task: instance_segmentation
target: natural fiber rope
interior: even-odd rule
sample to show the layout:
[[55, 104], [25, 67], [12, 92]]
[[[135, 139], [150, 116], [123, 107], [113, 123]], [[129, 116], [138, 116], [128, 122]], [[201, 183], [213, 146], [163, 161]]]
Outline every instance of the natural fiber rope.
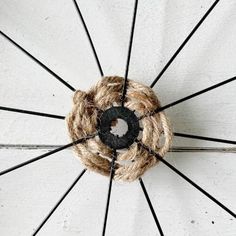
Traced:
[[[95, 86], [90, 89], [87, 93], [79, 90], [76, 91], [73, 98], [73, 109], [67, 118], [67, 122], [70, 138], [74, 141], [97, 132], [97, 122], [102, 112], [113, 106], [120, 106], [124, 78], [120, 77], [114, 76], [112, 77], [103, 77]], [[115, 168], [114, 180], [132, 181], [140, 177], [148, 169], [157, 164], [158, 160], [139, 145], [134, 143], [126, 150], [117, 151], [117, 159]], [[172, 134], [168, 120], [163, 111], [154, 115], [143, 118], [140, 122], [141, 127], [143, 127], [142, 135], [140, 138], [142, 142], [163, 157], [168, 150], [171, 144]], [[95, 137], [73, 147], [82, 162], [88, 169], [99, 173], [103, 175], [109, 176], [112, 157], [112, 150], [100, 141], [99, 137]], [[154, 110], [160, 106], [160, 102], [151, 88], [131, 80], [128, 80], [127, 89], [126, 100], [124, 105], [131, 110], [135, 110], [140, 116]]]

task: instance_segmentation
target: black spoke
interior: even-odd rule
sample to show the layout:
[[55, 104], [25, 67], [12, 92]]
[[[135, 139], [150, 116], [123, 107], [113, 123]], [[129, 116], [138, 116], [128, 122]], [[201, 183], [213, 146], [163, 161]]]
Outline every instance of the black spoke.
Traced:
[[107, 197], [106, 208], [105, 212], [104, 221], [103, 227], [102, 236], [105, 236], [107, 222], [109, 206], [110, 202], [111, 192], [113, 179], [115, 172], [115, 162], [117, 158], [117, 155], [116, 150], [114, 150], [113, 155], [112, 161], [111, 164], [110, 174], [109, 185]]
[[129, 67], [131, 55], [133, 40], [135, 26], [137, 10], [138, 4], [138, 0], [135, 0], [133, 15], [133, 17], [131, 29], [129, 44], [128, 51], [126, 66], [124, 81], [122, 95], [121, 102], [122, 108], [124, 105], [125, 99], [127, 91], [127, 85], [128, 79]]
[[7, 107], [0, 106], [0, 110], [8, 111], [13, 112], [26, 114], [39, 116], [52, 118], [59, 119], [60, 119], [64, 120], [65, 118], [65, 116], [56, 115], [52, 114], [45, 113], [32, 111], [19, 109]]
[[162, 230], [161, 226], [156, 215], [155, 211], [153, 207], [150, 199], [145, 186], [143, 181], [142, 178], [139, 178], [139, 181], [143, 191], [148, 204], [152, 214], [157, 227], [161, 236], [164, 236], [164, 234]]
[[74, 88], [68, 83], [59, 76], [54, 72], [50, 69], [44, 64], [36, 58], [21, 46], [18, 44], [12, 39], [4, 33], [1, 31], [0, 30], [0, 34], [3, 36], [19, 49], [22, 51], [34, 61], [39, 65], [53, 76], [63, 84], [71, 90], [74, 91], [76, 91], [76, 89]]
[[144, 117], [152, 115], [162, 111], [166, 109], [174, 106], [188, 100], [198, 96], [212, 90], [224, 85], [228, 83], [232, 82], [236, 80], [236, 77], [233, 77], [224, 81], [214, 85], [202, 90], [195, 93], [191, 95], [185, 97], [176, 101], [159, 108], [158, 108], [155, 110], [140, 117], [141, 120]]
[[15, 170], [32, 163], [36, 161], [40, 160], [51, 155], [61, 151], [75, 145], [83, 142], [87, 140], [88, 139], [92, 138], [96, 135], [90, 135], [92, 136], [85, 137], [73, 142], [58, 148], [41, 155], [32, 159], [26, 161], [12, 167], [7, 169], [0, 172], [0, 176], [4, 175]]
[[164, 159], [157, 153], [155, 152], [151, 149], [139, 141], [137, 141], [139, 144], [151, 154], [155, 156], [156, 158], [167, 166], [180, 176], [197, 189], [210, 199], [227, 212], [232, 216], [235, 218], [236, 218], [236, 214], [220, 202], [206, 191], [198, 185], [185, 175], [177, 169]]
[[215, 7], [220, 0], [216, 0], [208, 10], [198, 23], [193, 29], [184, 41], [177, 50], [164, 67], [149, 87], [153, 88], [157, 82], [162, 76], [168, 68], [172, 63], [177, 56], [185, 46], [194, 34], [205, 20]]
[[94, 46], [92, 39], [88, 30], [88, 28], [86, 24], [84, 19], [77, 2], [76, 0], [73, 0], [74, 3], [80, 18], [87, 36], [91, 46], [94, 56], [95, 59], [101, 76], [102, 78], [104, 74], [99, 60]]
[[174, 136], [193, 139], [203, 140], [215, 142], [230, 144], [234, 144], [235, 146], [236, 142], [236, 141], [229, 140], [223, 139], [214, 138], [210, 137], [199, 136], [190, 134], [182, 133], [180, 133], [174, 132]]
[[86, 171], [86, 169], [84, 169], [74, 181], [70, 187], [68, 189], [63, 195], [53, 208], [51, 210], [49, 213], [42, 222], [37, 228], [33, 234], [31, 235], [33, 236], [37, 235], [37, 234], [48, 220], [59, 206], [66, 197], [74, 187], [80, 179], [84, 174]]

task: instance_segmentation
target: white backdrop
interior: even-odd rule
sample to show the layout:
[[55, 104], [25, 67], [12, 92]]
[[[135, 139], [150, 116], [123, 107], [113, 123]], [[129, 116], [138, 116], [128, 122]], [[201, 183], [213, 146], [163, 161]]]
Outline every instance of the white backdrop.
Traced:
[[[0, 29], [12, 38], [76, 88], [86, 90], [100, 78], [98, 70], [87, 38], [72, 1], [0, 0]], [[236, 75], [235, 63], [236, 59], [236, 3], [232, 0], [220, 2], [154, 88], [163, 105], [183, 97]], [[0, 178], [0, 236], [30, 235], [83, 167], [73, 155], [70, 149], [11, 173]], [[132, 54], [131, 58], [129, 78], [150, 85], [165, 64], [214, 1], [210, 0], [180, 0], [176, 1], [158, 0], [139, 1]], [[144, 180], [163, 229], [167, 235], [236, 235], [236, 220], [161, 164], [144, 176]], [[72, 92], [1, 36], [0, 37], [0, 105], [62, 115], [66, 115], [71, 108]], [[192, 148], [192, 152], [168, 153], [167, 159], [235, 212], [236, 188], [236, 169], [235, 148], [231, 145], [179, 138], [175, 138], [174, 145], [178, 150]], [[124, 75], [134, 1], [116, 0], [77, 0], [94, 42], [105, 75]], [[226, 139], [236, 140], [236, 86], [234, 82], [176, 106], [166, 111], [172, 123], [174, 131]], [[61, 145], [69, 142], [64, 121], [0, 111], [0, 166], [1, 170], [43, 153], [48, 149], [43, 145]], [[101, 235], [108, 183], [107, 178], [92, 173], [86, 174], [80, 182], [47, 223], [39, 235], [61, 236], [86, 235]], [[109, 214], [107, 235], [159, 235], [138, 182], [129, 184], [116, 183], [113, 189]], [[35, 144], [42, 145], [40, 150], [33, 149]], [[27, 145], [23, 150], [18, 149], [22, 145]], [[205, 151], [209, 146], [211, 151]], [[198, 148], [204, 152], [198, 153]]]

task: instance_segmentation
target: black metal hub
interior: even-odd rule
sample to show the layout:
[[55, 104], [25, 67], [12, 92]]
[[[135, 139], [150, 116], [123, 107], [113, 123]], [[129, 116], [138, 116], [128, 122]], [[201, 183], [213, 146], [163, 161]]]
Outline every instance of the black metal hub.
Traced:
[[[138, 117], [134, 114], [134, 112], [125, 107], [112, 107], [107, 110], [103, 112], [98, 123], [99, 123], [99, 127], [98, 134], [102, 142], [108, 146], [113, 149], [120, 149], [127, 148], [134, 143], [135, 139], [138, 137], [140, 129]], [[121, 137], [112, 133], [111, 132], [112, 122], [116, 121], [117, 119], [121, 119], [125, 121], [126, 122], [128, 127], [128, 131]]]

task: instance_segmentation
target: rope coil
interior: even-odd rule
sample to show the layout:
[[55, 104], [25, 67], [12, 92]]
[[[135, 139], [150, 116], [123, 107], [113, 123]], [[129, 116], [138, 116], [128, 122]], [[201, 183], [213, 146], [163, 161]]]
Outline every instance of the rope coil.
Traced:
[[[121, 101], [123, 83], [124, 79], [121, 76], [103, 77], [95, 86], [90, 89], [87, 93], [79, 90], [76, 91], [73, 98], [73, 107], [66, 119], [70, 138], [74, 141], [97, 132], [99, 118], [103, 112], [113, 106], [119, 106]], [[134, 142], [129, 148], [118, 151], [115, 169], [114, 180], [133, 181], [141, 176], [150, 168], [156, 165], [158, 161], [154, 156], [149, 153], [142, 147]], [[146, 145], [163, 157], [170, 147], [172, 138], [172, 134], [169, 122], [164, 112], [160, 112], [154, 115], [146, 117], [140, 120], [140, 125], [143, 129], [139, 139]], [[81, 161], [89, 170], [93, 171], [109, 177], [113, 150], [106, 145], [97, 136], [73, 147], [74, 151]], [[126, 98], [124, 106], [129, 109], [136, 112], [139, 117], [160, 107], [160, 103], [157, 97], [151, 88], [131, 80], [128, 80]]]

